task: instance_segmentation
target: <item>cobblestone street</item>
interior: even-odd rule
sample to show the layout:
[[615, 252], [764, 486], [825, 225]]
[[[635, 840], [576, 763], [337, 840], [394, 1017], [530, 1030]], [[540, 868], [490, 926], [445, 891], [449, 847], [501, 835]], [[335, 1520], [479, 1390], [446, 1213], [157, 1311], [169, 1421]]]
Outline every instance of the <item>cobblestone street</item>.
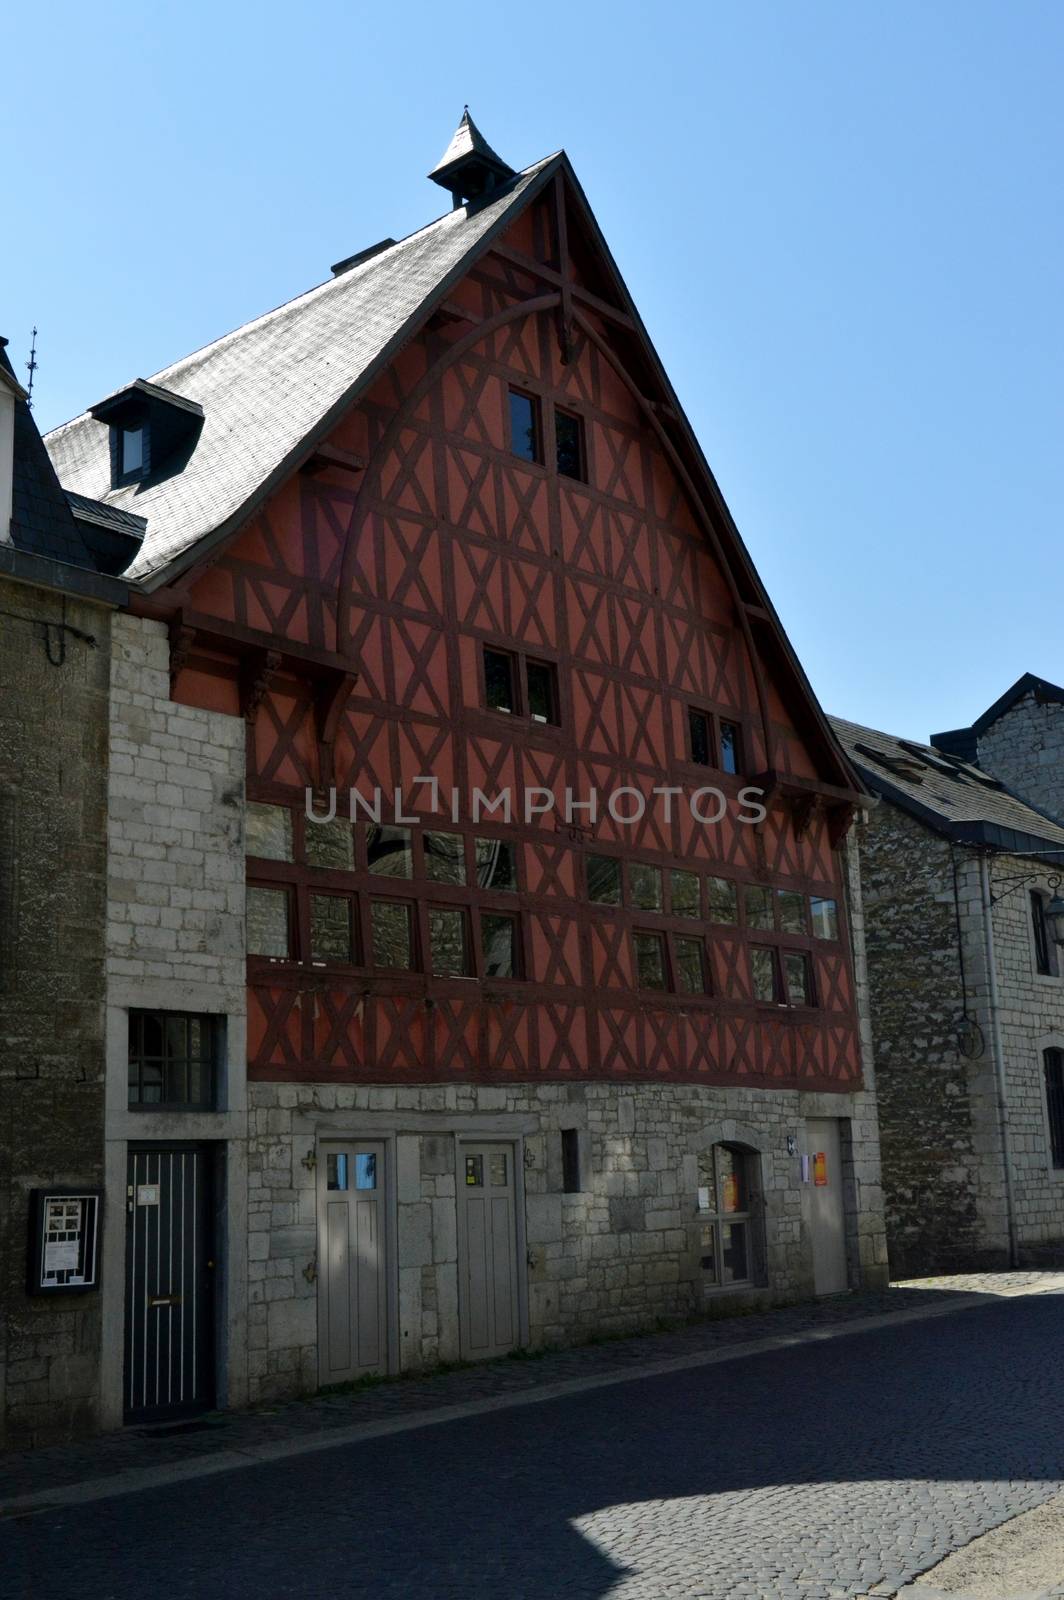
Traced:
[[391, 1595], [447, 1600], [484, 1588], [498, 1597], [608, 1596], [621, 1600], [662, 1600], [666, 1597], [800, 1597], [806, 1600], [893, 1594], [955, 1549], [1064, 1489], [1064, 1386], [1057, 1353], [1064, 1330], [1064, 1296], [1045, 1293], [987, 1302], [950, 1314], [847, 1333], [744, 1356], [473, 1415], [193, 1480], [11, 1518], [0, 1531], [4, 1593], [22, 1600], [121, 1600], [144, 1593], [196, 1597]]

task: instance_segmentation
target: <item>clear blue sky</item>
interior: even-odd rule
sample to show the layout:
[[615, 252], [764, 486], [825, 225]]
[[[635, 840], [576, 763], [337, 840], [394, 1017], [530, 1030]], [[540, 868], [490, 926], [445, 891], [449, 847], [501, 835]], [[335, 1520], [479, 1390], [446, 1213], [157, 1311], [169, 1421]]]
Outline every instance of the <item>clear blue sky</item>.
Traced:
[[515, 167], [566, 147], [814, 687], [828, 710], [914, 737], [971, 720], [1026, 670], [1064, 679], [1060, 584], [1062, 515], [1064, 4], [957, 0], [670, 4], [583, 1], [562, 6], [294, 3], [186, 0], [182, 5], [58, 1], [8, 11], [0, 134], [6, 155], [0, 324], [20, 376], [33, 321], [40, 326], [36, 416], [45, 428], [328, 276], [329, 263], [389, 233], [400, 237], [443, 209], [424, 175], [442, 152], [466, 101], [489, 140]]

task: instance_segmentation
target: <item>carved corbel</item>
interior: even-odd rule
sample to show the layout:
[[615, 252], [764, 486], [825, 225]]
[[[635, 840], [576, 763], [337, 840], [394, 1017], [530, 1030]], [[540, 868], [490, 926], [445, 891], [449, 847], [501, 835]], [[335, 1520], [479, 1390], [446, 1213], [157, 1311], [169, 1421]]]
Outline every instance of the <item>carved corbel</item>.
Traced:
[[196, 639], [196, 629], [184, 623], [179, 615], [169, 625], [169, 649], [170, 653], [169, 668], [171, 692], [172, 696], [178, 675], [186, 664]]
[[849, 803], [829, 806], [826, 813], [829, 843], [832, 849], [837, 850], [845, 839], [855, 818], [856, 808]]
[[282, 663], [281, 652], [273, 650], [265, 650], [246, 660], [240, 679], [241, 711], [246, 721], [253, 722], [258, 709]]
[[314, 711], [318, 748], [319, 781], [323, 790], [332, 787], [335, 779], [334, 764], [335, 742], [340, 722], [357, 681], [357, 672], [343, 672], [322, 680], [315, 690]]
[[819, 807], [819, 797], [812, 793], [791, 797], [790, 806], [794, 836], [799, 840], [808, 832]]

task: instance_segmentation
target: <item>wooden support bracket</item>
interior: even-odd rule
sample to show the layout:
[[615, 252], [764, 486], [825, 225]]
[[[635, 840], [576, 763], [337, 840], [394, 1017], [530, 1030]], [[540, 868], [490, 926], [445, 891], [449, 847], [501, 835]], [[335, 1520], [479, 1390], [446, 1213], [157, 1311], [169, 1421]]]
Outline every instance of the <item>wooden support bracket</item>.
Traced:
[[248, 656], [243, 662], [240, 675], [240, 697], [241, 711], [246, 721], [253, 722], [257, 711], [273, 679], [282, 665], [283, 658], [280, 651], [266, 649]]

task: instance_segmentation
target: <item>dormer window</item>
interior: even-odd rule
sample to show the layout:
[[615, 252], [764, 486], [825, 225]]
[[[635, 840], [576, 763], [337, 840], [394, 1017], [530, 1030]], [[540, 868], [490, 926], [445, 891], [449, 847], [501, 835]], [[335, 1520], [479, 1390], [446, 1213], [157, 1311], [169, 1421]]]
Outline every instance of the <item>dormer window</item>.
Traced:
[[145, 429], [141, 426], [130, 428], [122, 428], [121, 433], [120, 450], [121, 454], [120, 471], [123, 482], [140, 476], [143, 470], [145, 458]]
[[111, 487], [115, 489], [150, 479], [154, 482], [182, 470], [195, 447], [203, 425], [203, 409], [198, 403], [139, 378], [132, 384], [91, 408], [90, 414], [98, 421], [107, 425], [110, 433]]

